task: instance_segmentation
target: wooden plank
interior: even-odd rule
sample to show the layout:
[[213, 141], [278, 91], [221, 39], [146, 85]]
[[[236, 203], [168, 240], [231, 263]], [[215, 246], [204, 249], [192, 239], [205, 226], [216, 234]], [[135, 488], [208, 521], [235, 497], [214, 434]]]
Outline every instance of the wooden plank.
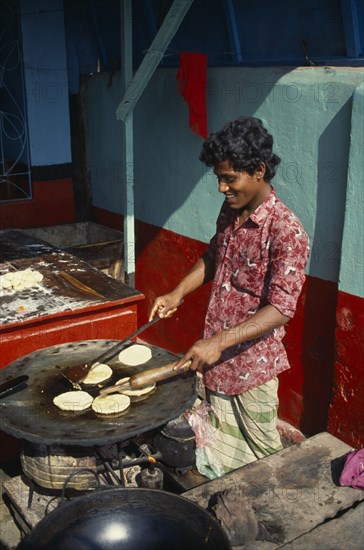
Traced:
[[225, 476], [183, 493], [183, 496], [190, 499], [206, 509], [216, 493], [226, 489], [235, 490], [237, 507], [246, 499], [252, 499], [258, 518], [260, 513], [269, 518], [283, 531], [284, 535], [282, 542], [252, 541], [246, 548], [271, 550], [285, 545], [310, 531], [330, 518], [334, 518], [340, 512], [348, 509], [364, 499], [364, 492], [348, 487], [342, 487], [337, 484], [343, 464], [343, 457], [351, 449], [347, 444], [325, 432], [285, 449], [280, 452], [248, 465]]

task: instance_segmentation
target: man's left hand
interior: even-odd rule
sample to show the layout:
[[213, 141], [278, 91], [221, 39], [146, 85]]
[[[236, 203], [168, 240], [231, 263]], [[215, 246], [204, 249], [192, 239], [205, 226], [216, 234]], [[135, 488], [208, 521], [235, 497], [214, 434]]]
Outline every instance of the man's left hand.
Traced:
[[210, 338], [198, 340], [187, 352], [181, 360], [175, 365], [174, 370], [178, 371], [188, 360], [191, 360], [190, 370], [197, 370], [201, 371], [205, 365], [211, 365], [218, 361], [222, 353], [221, 344], [221, 339], [220, 335], [216, 335]]

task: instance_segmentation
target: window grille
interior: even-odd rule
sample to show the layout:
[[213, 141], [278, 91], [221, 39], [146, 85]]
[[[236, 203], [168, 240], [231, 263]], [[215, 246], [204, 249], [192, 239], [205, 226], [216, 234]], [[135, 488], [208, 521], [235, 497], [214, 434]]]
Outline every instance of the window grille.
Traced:
[[0, 9], [1, 13], [0, 24], [0, 202], [8, 201], [30, 199], [32, 198], [31, 174], [28, 135], [23, 65], [20, 38], [20, 24], [16, 1], [0, 0]]

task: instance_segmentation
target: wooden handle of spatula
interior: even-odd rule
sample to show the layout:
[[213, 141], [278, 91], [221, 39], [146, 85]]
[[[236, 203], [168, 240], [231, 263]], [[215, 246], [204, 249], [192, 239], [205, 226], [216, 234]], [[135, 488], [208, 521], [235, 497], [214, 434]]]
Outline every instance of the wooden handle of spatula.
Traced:
[[151, 369], [132, 375], [127, 383], [120, 385], [109, 386], [100, 390], [100, 395], [105, 395], [117, 392], [122, 393], [127, 389], [138, 389], [166, 379], [174, 377], [189, 370], [192, 361], [190, 360], [185, 363], [179, 370], [173, 370], [178, 361], [163, 366]]
[[173, 369], [177, 363], [177, 361], [164, 366], [151, 369], [141, 372], [131, 376], [129, 382], [131, 388], [138, 389], [172, 377], [176, 376], [189, 370], [192, 361], [190, 360], [185, 363], [182, 367], [177, 370]]

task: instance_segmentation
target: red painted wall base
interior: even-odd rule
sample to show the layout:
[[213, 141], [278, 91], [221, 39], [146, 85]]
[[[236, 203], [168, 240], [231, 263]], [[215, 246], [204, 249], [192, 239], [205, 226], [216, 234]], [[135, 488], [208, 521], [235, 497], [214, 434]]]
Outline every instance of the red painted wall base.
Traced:
[[49, 225], [53, 225], [65, 223], [73, 223], [75, 219], [74, 197], [73, 190], [73, 179], [70, 178], [47, 181], [33, 181], [32, 185], [33, 191], [33, 198], [28, 200], [23, 200], [0, 203], [0, 229], [39, 227]]
[[[280, 376], [280, 417], [297, 427], [307, 436], [326, 430], [356, 448], [364, 447], [364, 416], [361, 409], [364, 398], [364, 385], [362, 373], [362, 360], [364, 349], [364, 300], [339, 291], [336, 283], [308, 276], [299, 301], [295, 317], [288, 324], [285, 345], [292, 368]], [[194, 263], [207, 246], [203, 243], [142, 222], [136, 222], [137, 251], [136, 286], [147, 298], [138, 305], [138, 325], [142, 324], [146, 319], [155, 297], [169, 291]], [[207, 286], [187, 297], [175, 316], [152, 327], [143, 337], [150, 343], [164, 347], [176, 353], [182, 353], [197, 339], [201, 337], [209, 290]], [[114, 214], [111, 223], [109, 213], [95, 208], [95, 221], [120, 229], [123, 221]]]
[[334, 381], [333, 396], [329, 406], [328, 421], [328, 431], [339, 438], [344, 440], [357, 449], [364, 447], [364, 383], [363, 368], [364, 346], [364, 299], [343, 292], [339, 292], [336, 315], [337, 324], [336, 333], [336, 352], [334, 368]]

